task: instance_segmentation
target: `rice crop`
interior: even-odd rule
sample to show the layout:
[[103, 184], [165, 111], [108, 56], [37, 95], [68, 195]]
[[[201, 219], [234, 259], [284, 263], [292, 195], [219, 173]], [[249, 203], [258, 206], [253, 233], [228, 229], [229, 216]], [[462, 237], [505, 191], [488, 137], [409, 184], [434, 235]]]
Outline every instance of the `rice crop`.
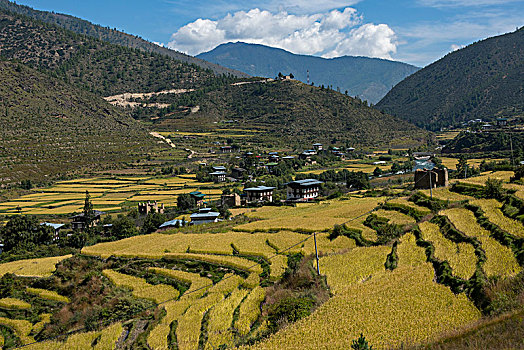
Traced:
[[354, 283], [360, 283], [372, 277], [376, 274], [385, 270], [384, 264], [387, 256], [392, 248], [381, 246], [366, 248], [362, 247], [355, 248], [347, 253], [322, 257], [320, 260], [320, 273], [327, 275], [327, 282], [330, 287], [332, 292], [336, 294], [340, 293]]
[[103, 270], [103, 274], [114, 284], [118, 286], [123, 286], [131, 289], [134, 296], [138, 298], [150, 299], [156, 303], [161, 303], [167, 300], [178, 298], [179, 292], [171, 286], [162, 284], [154, 285], [148, 283], [144, 280], [145, 279], [119, 273], [113, 270]]
[[28, 344], [34, 342], [34, 338], [29, 335], [31, 333], [33, 326], [31, 322], [24, 320], [19, 320], [11, 319], [3, 317], [0, 317], [0, 325], [10, 328], [20, 340], [24, 344]]
[[248, 216], [261, 218], [262, 220], [240, 225], [236, 227], [237, 229], [248, 230], [266, 230], [271, 229], [282, 230], [289, 229], [294, 230], [298, 229], [311, 230], [324, 230], [332, 228], [336, 224], [341, 224], [361, 215], [374, 208], [385, 198], [352, 198], [348, 200], [335, 200], [318, 203], [304, 204], [293, 207], [263, 207], [253, 213], [247, 213]]
[[56, 268], [56, 264], [65, 259], [72, 257], [72, 255], [66, 255], [66, 256], [31, 259], [21, 260], [0, 264], [0, 277], [7, 273], [11, 273], [15, 274], [19, 276], [40, 277], [47, 277], [52, 275]]
[[498, 226], [502, 229], [520, 238], [524, 238], [524, 228], [523, 224], [517, 221], [507, 217], [503, 214], [501, 210], [502, 204], [494, 199], [480, 199], [471, 202], [472, 204], [480, 206], [484, 212], [489, 221]]
[[[454, 192], [450, 191], [449, 188], [445, 187], [441, 187], [439, 188], [433, 189], [433, 197], [437, 199], [444, 200], [448, 200], [452, 202], [462, 201], [467, 200], [474, 200], [475, 198], [470, 196], [464, 195]], [[430, 190], [422, 190], [422, 191], [425, 195], [430, 196]]]
[[418, 211], [419, 212], [429, 214], [431, 213], [431, 210], [425, 207], [420, 206], [410, 201], [409, 201], [407, 197], [404, 197], [400, 198], [395, 198], [387, 202], [394, 204], [398, 204], [412, 208]]
[[32, 330], [33, 334], [38, 334], [45, 326], [45, 325], [50, 323], [52, 314], [45, 313], [40, 315], [39, 314], [40, 320], [41, 321], [33, 325], [33, 329]]
[[257, 320], [261, 313], [261, 309], [260, 304], [264, 301], [265, 297], [265, 291], [262, 287], [258, 286], [252, 290], [244, 300], [240, 306], [239, 312], [239, 316], [235, 323], [235, 327], [243, 337], [249, 333], [254, 322]]
[[443, 332], [450, 331], [479, 319], [481, 314], [467, 298], [464, 294], [455, 295], [446, 287], [433, 282], [434, 270], [429, 264], [424, 264], [414, 267], [402, 266], [392, 271], [377, 273], [367, 281], [341, 287], [338, 292], [311, 315], [274, 334], [267, 339], [246, 348], [261, 350], [278, 349], [350, 349], [352, 340], [359, 338], [361, 331], [374, 348], [383, 348], [400, 347], [402, 343], [420, 342], [435, 338]]
[[178, 349], [183, 350], [196, 350], [198, 347], [200, 337], [202, 320], [204, 313], [208, 311], [211, 307], [223, 299], [223, 294], [213, 293], [201, 299], [196, 300], [189, 308], [184, 315], [179, 318], [176, 330], [176, 336]]
[[31, 304], [28, 303], [22, 300], [14, 298], [0, 298], [0, 309], [17, 310], [27, 309], [31, 308]]
[[490, 232], [481, 227], [476, 220], [473, 212], [463, 208], [454, 208], [440, 212], [441, 215], [446, 215], [456, 228], [468, 236], [475, 237], [479, 240], [486, 254], [487, 261], [484, 264], [483, 269], [488, 276], [505, 276], [503, 277], [513, 276], [519, 273], [521, 269], [511, 249], [502, 245], [490, 236]]
[[489, 178], [494, 179], [502, 180], [504, 182], [509, 182], [510, 178], [514, 175], [514, 171], [494, 171], [496, 172], [492, 172], [484, 173], [480, 176], [473, 177], [465, 179], [461, 179], [458, 181], [462, 182], [474, 184], [484, 185], [485, 183]]
[[399, 267], [403, 266], [406, 267], [414, 267], [425, 264], [427, 259], [425, 253], [424, 249], [416, 245], [416, 238], [412, 233], [408, 233], [401, 238], [397, 248], [398, 264]]
[[33, 288], [27, 287], [26, 289], [28, 293], [34, 294], [44, 299], [61, 302], [66, 303], [70, 303], [70, 299], [57, 293], [58, 292], [43, 289]]
[[207, 325], [208, 338], [204, 349], [215, 349], [223, 345], [229, 346], [233, 346], [234, 334], [232, 330], [233, 314], [235, 310], [248, 293], [248, 291], [244, 289], [235, 289], [230, 296], [216, 304], [209, 312], [209, 317]]
[[153, 267], [149, 267], [148, 271], [170, 278], [186, 283], [190, 284], [190, 288], [184, 294], [194, 294], [200, 296], [205, 293], [209, 286], [210, 286], [214, 283], [210, 279], [205, 277], [201, 277], [199, 274], [176, 270], [159, 268]]
[[474, 247], [470, 244], [464, 243], [455, 243], [445, 238], [441, 232], [439, 226], [429, 222], [424, 222], [419, 225], [423, 239], [432, 243], [435, 249], [434, 254], [437, 259], [442, 260], [447, 260], [455, 276], [465, 279], [469, 279], [475, 272], [477, 260]]
[[382, 210], [382, 209], [374, 212], [377, 216], [382, 217], [389, 219], [389, 223], [393, 224], [404, 225], [412, 224], [416, 223], [416, 220], [410, 216], [407, 215], [393, 210]]
[[147, 339], [147, 343], [151, 349], [169, 349], [168, 338], [171, 331], [171, 324], [180, 318], [192, 304], [192, 299], [183, 297], [175, 301], [169, 301], [163, 304], [162, 308], [166, 311], [166, 315], [161, 319], [159, 324], [152, 329]]

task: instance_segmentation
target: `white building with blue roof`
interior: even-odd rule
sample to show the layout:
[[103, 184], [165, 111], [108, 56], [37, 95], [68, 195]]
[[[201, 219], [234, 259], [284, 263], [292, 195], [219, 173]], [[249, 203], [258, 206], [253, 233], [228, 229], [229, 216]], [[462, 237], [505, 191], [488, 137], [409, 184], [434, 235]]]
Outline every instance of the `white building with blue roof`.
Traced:
[[219, 221], [218, 217], [220, 216], [220, 213], [211, 211], [211, 208], [200, 208], [199, 212], [191, 214], [190, 218], [191, 220], [190, 224], [192, 225], [196, 225], [208, 223], [217, 222]]
[[276, 187], [258, 186], [257, 187], [245, 188], [244, 191], [246, 194], [246, 199], [247, 203], [264, 202], [272, 202], [273, 200], [273, 192], [275, 188]]
[[287, 201], [300, 202], [309, 201], [317, 198], [320, 194], [321, 184], [322, 186], [323, 182], [315, 179], [304, 179], [290, 182], [286, 184], [287, 188]]

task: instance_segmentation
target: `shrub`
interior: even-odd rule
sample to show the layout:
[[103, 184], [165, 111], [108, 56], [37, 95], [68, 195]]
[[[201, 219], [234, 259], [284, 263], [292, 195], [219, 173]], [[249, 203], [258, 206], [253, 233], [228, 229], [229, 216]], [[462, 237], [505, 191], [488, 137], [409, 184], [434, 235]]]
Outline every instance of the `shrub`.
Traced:
[[268, 315], [269, 327], [273, 330], [277, 330], [283, 324], [295, 322], [310, 315], [312, 309], [315, 303], [313, 299], [309, 297], [288, 297], [283, 299], [271, 308]]

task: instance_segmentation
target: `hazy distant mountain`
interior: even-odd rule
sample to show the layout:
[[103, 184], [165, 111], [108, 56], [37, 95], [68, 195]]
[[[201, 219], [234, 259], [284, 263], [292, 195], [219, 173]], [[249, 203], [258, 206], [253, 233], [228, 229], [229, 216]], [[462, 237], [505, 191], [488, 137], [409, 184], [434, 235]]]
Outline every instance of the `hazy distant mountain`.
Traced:
[[48, 23], [57, 25], [61, 27], [77, 33], [87, 35], [110, 43], [151, 52], [165, 55], [185, 63], [194, 64], [205, 69], [210, 69], [217, 74], [228, 74], [240, 77], [246, 77], [247, 75], [241, 72], [232, 70], [182, 53], [180, 52], [156, 45], [137, 36], [128, 34], [108, 27], [103, 27], [73, 16], [58, 13], [36, 10], [30, 7], [22, 5], [6, 0], [0, 0], [0, 8], [8, 11], [27, 16]]
[[524, 27], [518, 31], [480, 41], [460, 50], [451, 53], [407, 78], [392, 89], [377, 106], [386, 112], [394, 115], [428, 129], [434, 130], [451, 125], [456, 125], [471, 119], [481, 118], [487, 120], [503, 117], [521, 116], [524, 111]]
[[261, 45], [238, 42], [223, 44], [208, 52], [200, 54], [196, 57], [233, 69], [239, 70], [254, 76], [273, 77], [277, 76], [279, 72], [286, 74], [292, 73], [299, 81], [307, 82], [307, 70], [309, 70], [311, 82], [318, 86], [323, 85], [327, 86], [331, 85], [333, 89], [340, 88], [341, 93], [347, 91], [350, 96], [358, 96], [362, 99], [374, 103], [378, 102], [392, 87], [409, 75], [420, 69], [408, 64], [375, 58], [345, 56], [332, 59], [326, 59], [320, 57], [294, 54], [284, 50]]

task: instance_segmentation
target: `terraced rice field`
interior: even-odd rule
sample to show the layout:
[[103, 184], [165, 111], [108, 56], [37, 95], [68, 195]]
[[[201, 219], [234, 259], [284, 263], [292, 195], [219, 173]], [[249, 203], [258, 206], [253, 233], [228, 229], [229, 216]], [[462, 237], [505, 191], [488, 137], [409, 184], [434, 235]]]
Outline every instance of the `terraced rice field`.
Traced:
[[[261, 220], [238, 226], [236, 228], [242, 230], [250, 231], [274, 229], [277, 230], [302, 230], [311, 231], [315, 230], [320, 231], [330, 229], [336, 224], [342, 224], [375, 208], [379, 203], [384, 201], [384, 198], [352, 198], [345, 200], [335, 200], [318, 203], [299, 204], [295, 207], [263, 207], [254, 212], [250, 212], [246, 213], [247, 216], [260, 218]], [[347, 223], [348, 226], [363, 229], [362, 222], [365, 220], [365, 216], [358, 220], [354, 220]]]
[[0, 277], [7, 273], [11, 273], [15, 274], [19, 276], [24, 276], [47, 277], [52, 275], [56, 268], [56, 264], [63, 260], [67, 259], [71, 257], [71, 255], [66, 255], [66, 256], [35, 259], [20, 260], [6, 263], [0, 264]]
[[[350, 349], [352, 339], [357, 339], [361, 332], [365, 334], [367, 340], [376, 348], [395, 347], [406, 341], [421, 342], [435, 337], [441, 332], [459, 327], [480, 318], [480, 313], [463, 293], [457, 296], [447, 288], [433, 282], [434, 272], [430, 264], [420, 263], [414, 266], [402, 266], [391, 272], [387, 272], [382, 269], [374, 272], [369, 279], [344, 282], [336, 290], [335, 295], [311, 315], [289, 326], [265, 340], [250, 347], [252, 349]], [[362, 263], [356, 259], [352, 259], [356, 265], [352, 269], [350, 261], [345, 265], [350, 269], [358, 270]], [[326, 272], [328, 279], [337, 279], [328, 268]], [[333, 272], [338, 275], [341, 270], [337, 269]], [[351, 252], [346, 254], [351, 257]]]
[[460, 182], [471, 183], [471, 184], [484, 185], [485, 183], [489, 178], [494, 179], [502, 180], [504, 182], [509, 182], [510, 178], [514, 175], [514, 171], [495, 171], [497, 172], [492, 172], [482, 173], [481, 176], [472, 177], [467, 179], [463, 179], [459, 180]]
[[389, 210], [378, 210], [373, 213], [377, 215], [377, 216], [389, 219], [389, 223], [394, 224], [402, 225], [415, 224], [416, 220], [410, 216], [404, 214], [397, 211]]
[[490, 233], [478, 224], [474, 215], [471, 211], [461, 208], [454, 208], [440, 212], [441, 215], [446, 215], [456, 228], [468, 236], [475, 237], [481, 242], [482, 247], [486, 253], [487, 260], [483, 267], [485, 273], [489, 276], [501, 276], [506, 277], [513, 276], [520, 272], [521, 268], [518, 264], [516, 259], [511, 249], [502, 245], [493, 238], [490, 237]]
[[180, 175], [182, 176], [161, 178], [142, 177], [130, 178], [132, 177], [98, 178], [69, 180], [58, 182], [54, 186], [47, 188], [34, 189], [34, 193], [6, 202], [0, 203], [0, 214], [16, 214], [20, 213], [31, 215], [68, 215], [72, 213], [81, 211], [84, 205], [85, 191], [89, 191], [95, 209], [103, 211], [120, 211], [125, 203], [132, 203], [157, 200], [168, 206], [175, 206], [179, 194], [200, 190], [207, 195], [218, 195], [222, 191], [212, 183], [199, 183], [192, 176]]
[[480, 206], [485, 213], [485, 215], [488, 219], [490, 221], [498, 226], [502, 229], [520, 238], [524, 238], [524, 225], [521, 223], [505, 216], [500, 209], [502, 206], [502, 204], [494, 199], [481, 199], [479, 200], [471, 201], [472, 204]]
[[462, 243], [455, 243], [449, 240], [442, 234], [438, 225], [428, 222], [424, 222], [419, 225], [423, 239], [432, 243], [435, 249], [434, 254], [436, 258], [443, 261], [445, 260], [449, 263], [454, 275], [466, 280], [470, 278], [475, 272], [477, 260], [474, 247], [470, 244]]
[[[439, 188], [433, 189], [433, 197], [437, 199], [444, 200], [448, 200], [451, 202], [463, 201], [468, 200], [473, 200], [476, 198], [469, 196], [460, 194], [455, 192], [452, 192], [448, 189], [450, 188], [443, 187]], [[422, 191], [425, 195], [430, 196], [430, 191], [428, 190], [422, 190]]]

